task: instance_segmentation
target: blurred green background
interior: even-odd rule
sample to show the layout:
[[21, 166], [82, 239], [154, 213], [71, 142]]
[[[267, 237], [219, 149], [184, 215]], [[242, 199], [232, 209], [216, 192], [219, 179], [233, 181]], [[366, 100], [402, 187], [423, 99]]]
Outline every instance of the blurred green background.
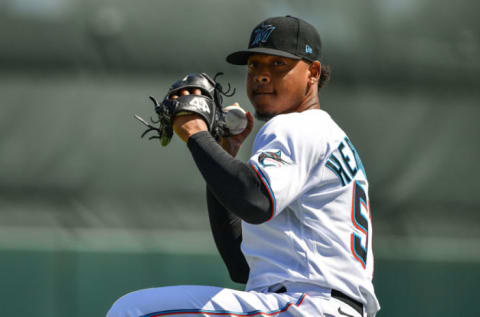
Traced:
[[[205, 284], [239, 288], [243, 286], [230, 282], [209, 233], [203, 181], [183, 143], [177, 138], [166, 148], [139, 138], [143, 128], [133, 117], [134, 112], [148, 118], [154, 112], [147, 95], [162, 98], [170, 84], [189, 72], [226, 72], [221, 80], [235, 86], [238, 94], [226, 100], [251, 110], [244, 88], [245, 69], [225, 63], [227, 53], [246, 47], [251, 29], [266, 17], [290, 14], [304, 18], [320, 30], [324, 46], [324, 63], [332, 66], [332, 81], [321, 91], [321, 104], [344, 129], [359, 150], [370, 179], [374, 228], [375, 286], [382, 308], [378, 316], [478, 316], [476, 301], [480, 279], [480, 207], [478, 159], [480, 155], [479, 95], [480, 53], [479, 3], [474, 1], [414, 0], [317, 1], [121, 0], [1, 0], [0, 5], [0, 316], [103, 316], [115, 299], [127, 292], [142, 288], [176, 284]], [[254, 137], [250, 138], [239, 156], [246, 161]]]

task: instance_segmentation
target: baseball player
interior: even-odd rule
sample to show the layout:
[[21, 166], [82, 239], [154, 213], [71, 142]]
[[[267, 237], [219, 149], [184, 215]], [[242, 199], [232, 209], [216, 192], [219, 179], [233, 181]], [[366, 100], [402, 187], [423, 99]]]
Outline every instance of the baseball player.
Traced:
[[[235, 52], [226, 57], [229, 63], [248, 66], [246, 88], [257, 118], [266, 122], [255, 137], [251, 158], [245, 163], [235, 158], [239, 148], [253, 127], [253, 116], [247, 112], [248, 127], [240, 134], [217, 140], [212, 136], [208, 120], [197, 114], [175, 116], [173, 128], [177, 135], [186, 142], [195, 162], [206, 182], [207, 199], [210, 222], [215, 242], [233, 281], [246, 284], [245, 291], [206, 286], [172, 286], [141, 290], [130, 293], [117, 300], [108, 313], [107, 317], [202, 316], [348, 316], [352, 317], [375, 316], [379, 307], [372, 282], [374, 261], [372, 249], [372, 228], [367, 177], [358, 152], [345, 133], [319, 105], [318, 91], [329, 78], [329, 69], [321, 64], [321, 44], [319, 34], [313, 26], [298, 18], [287, 16], [267, 19], [254, 28], [251, 34], [248, 49]], [[204, 90], [186, 85], [168, 96], [169, 101], [204, 97]]]

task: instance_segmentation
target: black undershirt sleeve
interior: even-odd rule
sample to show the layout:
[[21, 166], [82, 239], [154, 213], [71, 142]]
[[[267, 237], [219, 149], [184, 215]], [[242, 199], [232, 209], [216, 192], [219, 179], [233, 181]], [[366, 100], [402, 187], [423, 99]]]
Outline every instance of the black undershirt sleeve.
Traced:
[[201, 132], [190, 137], [187, 144], [198, 167], [207, 184], [207, 202], [210, 224], [215, 243], [233, 281], [240, 283], [247, 283], [250, 269], [241, 250], [242, 234], [241, 220], [251, 223], [257, 224], [267, 221], [272, 215], [272, 204], [267, 191], [251, 166], [234, 158], [226, 152], [221, 147], [208, 132]]
[[272, 202], [265, 186], [250, 165], [234, 158], [223, 149], [215, 140], [208, 131], [197, 133], [189, 138], [187, 144], [191, 152], [195, 162], [206, 182], [210, 191], [222, 206], [227, 210], [248, 223], [259, 224], [268, 220], [273, 216]]
[[249, 274], [249, 267], [241, 250], [242, 234], [241, 219], [236, 216], [224, 208], [213, 195], [207, 185], [207, 202], [210, 224], [214, 240], [218, 250], [227, 268], [232, 281], [245, 284], [247, 282]]

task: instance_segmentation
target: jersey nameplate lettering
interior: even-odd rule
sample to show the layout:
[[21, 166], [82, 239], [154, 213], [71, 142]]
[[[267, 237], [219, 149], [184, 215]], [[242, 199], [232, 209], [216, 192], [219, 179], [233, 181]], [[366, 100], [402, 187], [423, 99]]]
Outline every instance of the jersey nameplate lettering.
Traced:
[[359, 155], [357, 151], [349, 139], [345, 136], [344, 141], [341, 141], [337, 149], [339, 153], [332, 153], [327, 160], [326, 167], [328, 168], [337, 175], [343, 187], [344, 186], [350, 183], [352, 179], [354, 179], [358, 171], [362, 171], [365, 177], [367, 177], [361, 160]]

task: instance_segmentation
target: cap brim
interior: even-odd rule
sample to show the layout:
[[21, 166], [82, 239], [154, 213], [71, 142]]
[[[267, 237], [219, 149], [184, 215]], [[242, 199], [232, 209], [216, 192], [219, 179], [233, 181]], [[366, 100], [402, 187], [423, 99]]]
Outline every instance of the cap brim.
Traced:
[[295, 55], [287, 52], [275, 49], [269, 48], [251, 48], [251, 49], [240, 51], [235, 52], [227, 56], [226, 59], [228, 63], [236, 65], [246, 65], [248, 60], [249, 56], [253, 54], [262, 54], [278, 56], [290, 58], [299, 60], [301, 57]]

